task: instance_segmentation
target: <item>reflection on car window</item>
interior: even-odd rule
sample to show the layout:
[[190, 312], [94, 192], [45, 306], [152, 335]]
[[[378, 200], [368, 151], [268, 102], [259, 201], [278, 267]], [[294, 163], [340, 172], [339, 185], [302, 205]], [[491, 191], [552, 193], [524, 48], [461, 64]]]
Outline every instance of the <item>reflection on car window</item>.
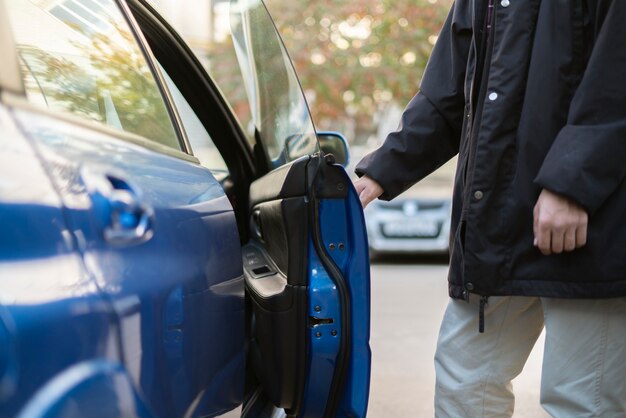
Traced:
[[29, 100], [57, 111], [68, 112], [83, 118], [103, 123], [117, 129], [140, 135], [146, 138], [173, 148], [180, 149], [180, 145], [161, 94], [148, 65], [134, 38], [126, 21], [114, 2], [110, 0], [69, 0], [52, 2], [44, 0], [8, 0], [8, 8], [22, 66], [24, 82]]
[[306, 102], [291, 62], [267, 10], [260, 0], [230, 0], [230, 25], [240, 66], [244, 73], [256, 74], [256, 79], [248, 76], [247, 91], [255, 110], [254, 114], [255, 122], [269, 154], [275, 166], [291, 161], [301, 156], [315, 153], [318, 147], [315, 133]]
[[167, 84], [183, 124], [193, 152], [203, 166], [211, 170], [216, 178], [222, 178], [229, 174], [226, 164], [209, 134], [196, 114], [166, 71], [159, 65], [162, 74]]
[[254, 130], [258, 130], [274, 166], [278, 166], [284, 163], [317, 151], [317, 143], [313, 126], [309, 116], [307, 106], [295, 73], [269, 15], [261, 1], [255, 0], [195, 0], [192, 8], [185, 2], [174, 2], [166, 0], [152, 0], [190, 45], [236, 115], [251, 147], [256, 143]]
[[229, 24], [229, 0], [195, 0], [190, 2], [163, 0], [151, 0], [159, 9], [160, 13], [167, 19], [186, 41], [215, 83], [235, 115], [251, 148], [255, 143], [255, 127], [252, 112], [245, 88], [245, 80], [249, 79], [249, 74], [244, 75], [239, 67]]

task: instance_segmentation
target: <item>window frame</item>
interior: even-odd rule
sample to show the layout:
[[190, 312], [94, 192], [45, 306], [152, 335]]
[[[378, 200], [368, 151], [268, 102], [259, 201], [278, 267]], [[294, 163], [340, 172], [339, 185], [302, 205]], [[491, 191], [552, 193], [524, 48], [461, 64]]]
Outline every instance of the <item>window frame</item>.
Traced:
[[146, 40], [151, 46], [155, 59], [168, 73], [207, 131], [228, 167], [229, 177], [222, 185], [231, 200], [237, 221], [241, 243], [247, 242], [249, 237], [249, 187], [252, 182], [270, 171], [262, 148], [251, 146], [237, 117], [219, 88], [186, 42], [159, 12], [147, 0], [123, 0], [126, 1]]
[[192, 149], [188, 137], [172, 96], [166, 82], [157, 65], [157, 61], [129, 7], [125, 0], [110, 0], [115, 2], [120, 10], [129, 27], [137, 45], [141, 51], [154, 78], [162, 97], [171, 120], [180, 145], [183, 153], [193, 156]]
[[[196, 114], [211, 137], [232, 174], [237, 171], [235, 166], [239, 166], [246, 172], [245, 176], [248, 182], [265, 173], [257, 173], [255, 161], [259, 158], [255, 155], [253, 148], [247, 139], [243, 129], [235, 113], [215, 82], [211, 77], [182, 37], [178, 33], [167, 21], [148, 1], [140, 0], [120, 0], [127, 4], [143, 40], [149, 45], [148, 37], [155, 37], [154, 35], [166, 35], [165, 43], [175, 47], [160, 54], [169, 56], [176, 55], [183, 59], [176, 62], [185, 65], [185, 72], [189, 72], [190, 76], [196, 78], [201, 84], [198, 89], [207, 91], [208, 95], [205, 99], [208, 107], [213, 107], [224, 120], [229, 125], [223, 130], [227, 130], [235, 141], [228, 143], [212, 133], [212, 129], [206, 126], [205, 122], [206, 116]], [[155, 66], [162, 65], [168, 71], [168, 66], [159, 61], [150, 46], [150, 54]], [[180, 92], [195, 112], [195, 108], [187, 94], [178, 86]], [[136, 21], [137, 15], [145, 19], [147, 27], [142, 29], [142, 24]], [[177, 86], [176, 80], [178, 72], [170, 72], [169, 75]], [[191, 149], [188, 154], [194, 155]], [[169, 98], [174, 103], [170, 93]], [[152, 34], [146, 36], [144, 32]], [[165, 83], [164, 78], [160, 78]]]

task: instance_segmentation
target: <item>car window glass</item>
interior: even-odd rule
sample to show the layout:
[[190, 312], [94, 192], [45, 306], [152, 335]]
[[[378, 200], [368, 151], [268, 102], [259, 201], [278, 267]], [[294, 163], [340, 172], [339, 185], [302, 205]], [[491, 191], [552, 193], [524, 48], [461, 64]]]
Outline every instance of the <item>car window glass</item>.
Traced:
[[53, 110], [72, 113], [77, 116], [102, 123], [114, 128], [136, 134], [172, 148], [180, 149], [180, 144], [161, 93], [143, 54], [137, 44], [128, 24], [113, 0], [68, 0], [62, 1], [30, 0], [8, 0], [7, 4], [21, 64], [28, 99], [35, 104], [44, 105]]
[[185, 2], [177, 2], [166, 0], [150, 0], [153, 4], [180, 34], [192, 49], [194, 53], [216, 85], [234, 113], [246, 137], [248, 143], [252, 148], [255, 143], [255, 128], [252, 112], [245, 88], [245, 80], [249, 78], [249, 74], [244, 75], [239, 68], [229, 24], [229, 5], [228, 0], [198, 0], [193, 2], [193, 7], [189, 7]]
[[259, 132], [273, 165], [278, 166], [301, 156], [314, 153], [318, 150], [314, 129], [302, 91], [286, 51], [270, 17], [262, 2], [257, 0], [199, 0], [194, 2], [194, 7], [190, 8], [183, 3], [164, 0], [152, 0], [192, 48], [236, 115], [251, 146], [255, 144], [255, 129]]
[[223, 177], [228, 171], [226, 164], [209, 134], [197, 116], [176, 85], [163, 68], [159, 66], [175, 104], [184, 127], [194, 155], [198, 158], [201, 164], [212, 171], [216, 177]]
[[254, 107], [255, 124], [264, 142], [271, 160], [277, 166], [303, 156], [315, 153], [318, 149], [318, 144], [306, 101], [287, 52], [268, 12], [261, 0], [231, 0], [229, 16], [234, 45], [240, 68], [247, 68], [242, 72], [256, 75], [256, 79], [249, 75], [247, 86], [248, 96]]

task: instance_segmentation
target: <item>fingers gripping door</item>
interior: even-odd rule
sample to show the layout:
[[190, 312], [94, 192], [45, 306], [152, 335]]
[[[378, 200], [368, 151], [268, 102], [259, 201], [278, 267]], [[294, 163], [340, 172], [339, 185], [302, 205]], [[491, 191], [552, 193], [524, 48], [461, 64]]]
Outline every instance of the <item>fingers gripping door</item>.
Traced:
[[[243, 251], [246, 285], [252, 309], [250, 360], [257, 376], [271, 401], [291, 414], [304, 417], [339, 416], [364, 416], [369, 382], [369, 270], [367, 262], [367, 245], [360, 206], [356, 216], [350, 213], [349, 196], [350, 181], [341, 167], [326, 164], [317, 156], [303, 158], [274, 171], [251, 185], [251, 226], [253, 238]], [[357, 308], [360, 325], [355, 328], [350, 320]], [[351, 377], [360, 373], [360, 384], [355, 387]], [[356, 219], [359, 228], [354, 228], [352, 218]], [[356, 292], [360, 294], [355, 298], [349, 296]], [[355, 359], [359, 360], [359, 367], [355, 367]], [[356, 281], [349, 276], [359, 276]]]

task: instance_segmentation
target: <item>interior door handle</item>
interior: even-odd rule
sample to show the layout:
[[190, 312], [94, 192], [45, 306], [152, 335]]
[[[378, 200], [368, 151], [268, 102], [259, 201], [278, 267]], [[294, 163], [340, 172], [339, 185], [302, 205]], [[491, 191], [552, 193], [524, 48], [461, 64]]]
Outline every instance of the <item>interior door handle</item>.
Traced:
[[149, 240], [153, 233], [154, 211], [149, 205], [142, 201], [141, 194], [138, 188], [132, 185], [118, 173], [90, 169], [81, 171], [81, 176], [93, 201], [94, 209], [102, 227], [104, 240], [110, 244], [119, 245], [137, 244]]
[[251, 222], [252, 230], [256, 237], [262, 240], [263, 240], [263, 232], [261, 224], [261, 213], [260, 209], [256, 208], [252, 213], [252, 217]]

